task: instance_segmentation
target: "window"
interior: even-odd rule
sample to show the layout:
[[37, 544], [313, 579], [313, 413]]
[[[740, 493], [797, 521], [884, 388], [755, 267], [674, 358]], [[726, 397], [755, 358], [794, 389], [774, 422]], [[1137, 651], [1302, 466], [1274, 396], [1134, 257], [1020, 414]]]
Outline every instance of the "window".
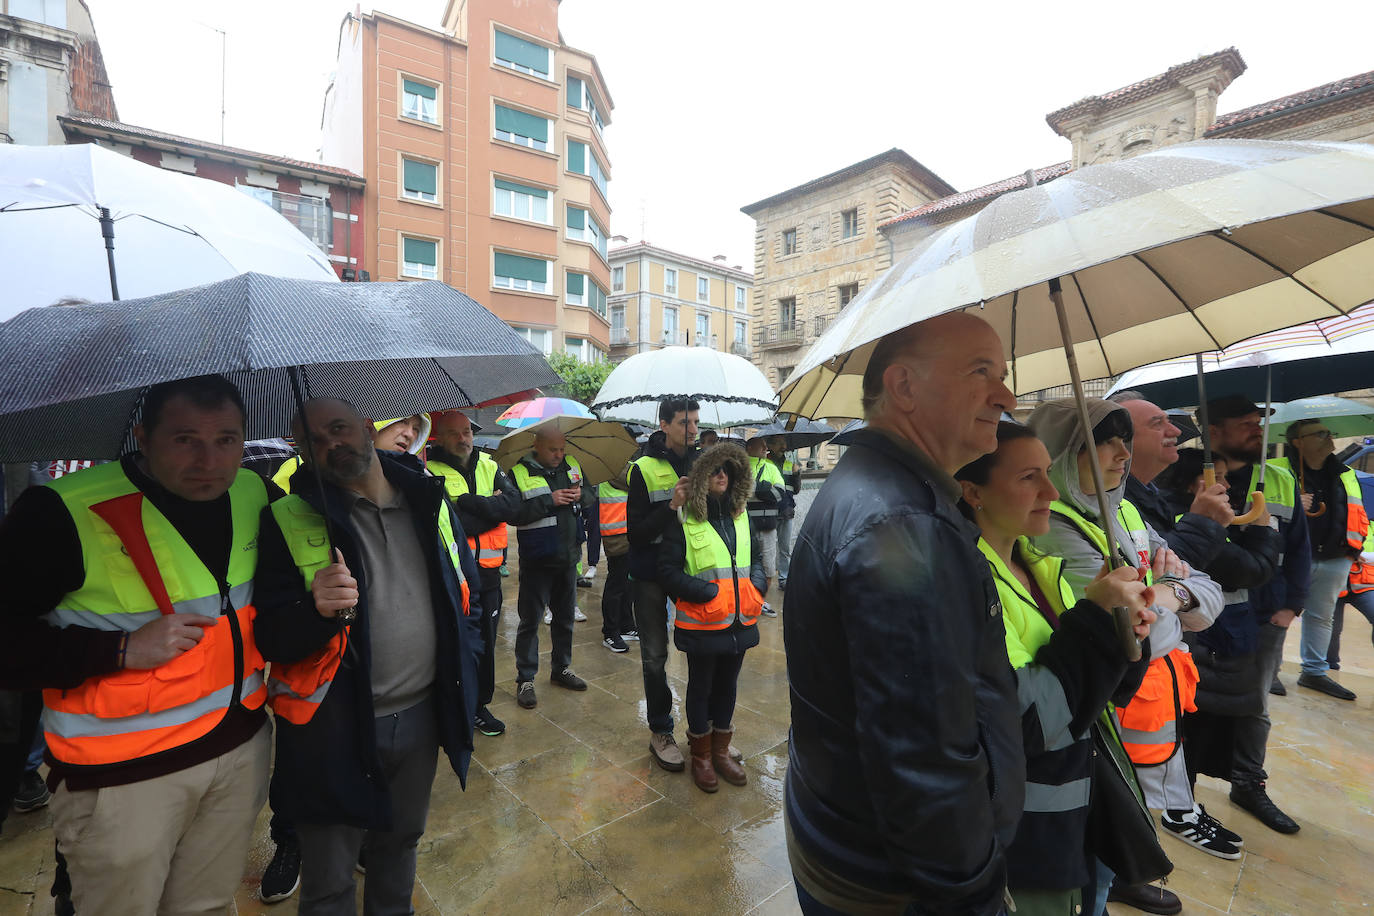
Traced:
[[676, 296], [677, 292], [677, 273], [676, 269], [668, 268], [664, 268], [664, 294]]
[[437, 279], [437, 257], [438, 245], [437, 241], [406, 237], [402, 237], [402, 253], [403, 257], [402, 276], [423, 279]]
[[709, 286], [709, 278], [705, 277], [697, 277], [697, 302], [709, 303], [710, 299]]
[[328, 253], [332, 245], [333, 217], [332, 209], [327, 201], [321, 198], [299, 195], [246, 185], [236, 185], [238, 190], [270, 206], [295, 226], [324, 252]]
[[431, 124], [438, 124], [437, 107], [437, 88], [432, 85], [418, 82], [408, 78], [402, 78], [402, 116], [408, 118]]
[[548, 281], [548, 262], [544, 260], [497, 252], [494, 259], [494, 274], [493, 285], [499, 288], [542, 293], [547, 291]]
[[551, 71], [549, 49], [543, 46], [497, 29], [495, 33], [494, 58], [497, 64], [524, 73], [548, 79]]
[[581, 273], [571, 271], [567, 271], [565, 277], [565, 297], [568, 304], [587, 307], [604, 317], [606, 313], [606, 292], [587, 276]]
[[797, 228], [783, 229], [782, 238], [782, 254], [785, 256], [796, 254], [798, 250]]
[[607, 237], [605, 231], [595, 220], [587, 210], [568, 204], [566, 208], [567, 218], [567, 238], [583, 241], [592, 245], [604, 260], [608, 259]]
[[847, 239], [857, 237], [858, 233], [858, 213], [857, 209], [848, 209], [841, 212], [841, 235], [842, 239]]
[[550, 192], [546, 189], [527, 186], [497, 178], [494, 183], [493, 200], [493, 208], [496, 215], [549, 224], [549, 202]]
[[624, 330], [626, 326], [626, 310], [624, 305], [616, 305], [611, 308], [610, 313], [610, 322], [612, 330]]
[[860, 286], [856, 283], [842, 285], [838, 287], [839, 301], [839, 307], [842, 309], [850, 303], [858, 294]]
[[737, 286], [735, 290], [735, 310], [742, 311], [746, 309], [746, 291], [744, 287]]
[[551, 354], [552, 340], [552, 335], [550, 331], [542, 329], [534, 329], [512, 325], [512, 330], [527, 340], [546, 356]]
[[677, 309], [672, 307], [665, 307], [663, 311], [663, 331], [664, 343], [669, 345], [676, 344], [678, 339], [678, 316]]
[[10, 0], [8, 16], [42, 23], [60, 29], [67, 29], [67, 5], [65, 0]]
[[777, 385], [779, 386], [783, 385], [790, 376], [795, 366], [781, 366], [776, 368], [777, 378]]
[[747, 337], [747, 322], [737, 319], [734, 323], [734, 339], [735, 343], [742, 345], [746, 343]]
[[620, 292], [624, 290], [625, 286], [625, 268], [622, 266], [612, 268], [612, 286], [613, 292]]
[[569, 139], [568, 144], [568, 171], [590, 177], [605, 198], [608, 194], [607, 178], [599, 161], [585, 143]]
[[780, 325], [786, 330], [791, 329], [796, 320], [796, 301], [795, 297], [787, 297], [779, 300], [778, 304]]
[[702, 346], [708, 346], [710, 343], [710, 324], [709, 315], [701, 314], [696, 315], [696, 325], [697, 345]]
[[587, 112], [590, 119], [598, 130], [603, 130], [605, 125], [600, 115], [589, 87], [580, 78], [568, 76], [567, 97], [569, 106]]
[[[38, 146], [50, 143], [49, 130], [47, 68], [21, 60], [8, 61], [8, 97], [7, 101], [9, 120], [6, 129], [13, 143]], [[15, 12], [11, 2], [11, 15], [20, 17], [24, 14]]]
[[402, 158], [402, 176], [403, 198], [431, 202], [437, 202], [437, 185], [438, 165]]
[[550, 123], [548, 119], [496, 103], [494, 115], [494, 135], [497, 139], [534, 149], [547, 151], [549, 149]]

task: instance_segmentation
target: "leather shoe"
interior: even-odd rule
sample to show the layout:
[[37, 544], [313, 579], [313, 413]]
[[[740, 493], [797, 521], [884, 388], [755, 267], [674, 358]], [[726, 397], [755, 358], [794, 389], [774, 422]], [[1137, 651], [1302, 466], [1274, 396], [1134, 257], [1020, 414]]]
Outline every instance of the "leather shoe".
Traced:
[[1179, 897], [1163, 887], [1154, 884], [1126, 885], [1114, 882], [1111, 886], [1107, 898], [1109, 902], [1121, 903], [1146, 912], [1163, 916], [1170, 916], [1182, 912], [1182, 904]]
[[569, 666], [552, 673], [550, 679], [551, 683], [571, 690], [580, 691], [587, 691], [587, 685], [585, 681], [576, 675]]
[[1287, 697], [1287, 691], [1285, 686], [1281, 680], [1276, 675], [1270, 684], [1268, 692], [1272, 695], [1283, 697]]
[[1326, 675], [1312, 675], [1304, 673], [1299, 678], [1297, 682], [1299, 686], [1314, 690], [1342, 700], [1352, 701], [1356, 699], [1356, 694], [1341, 685]]
[[1268, 796], [1264, 782], [1245, 784], [1233, 784], [1229, 796], [1232, 803], [1253, 815], [1269, 828], [1284, 834], [1292, 834], [1300, 831], [1300, 825], [1282, 811]]

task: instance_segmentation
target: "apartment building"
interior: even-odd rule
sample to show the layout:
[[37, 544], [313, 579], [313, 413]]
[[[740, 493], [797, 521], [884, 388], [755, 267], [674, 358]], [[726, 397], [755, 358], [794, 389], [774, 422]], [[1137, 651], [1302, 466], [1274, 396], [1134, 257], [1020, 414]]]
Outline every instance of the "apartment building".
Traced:
[[750, 311], [753, 276], [737, 265], [729, 266], [722, 254], [709, 261], [673, 252], [642, 241], [610, 250], [611, 290], [609, 305], [611, 355], [613, 360], [670, 345], [710, 347], [747, 358], [751, 356], [754, 324]]
[[0, 0], [0, 142], [30, 145], [52, 145], [65, 143], [58, 117], [73, 113], [81, 113], [117, 120], [118, 116], [91, 15], [85, 0]]
[[603, 138], [613, 104], [594, 56], [564, 44], [558, 31], [558, 0], [532, 0], [519, 4], [487, 0], [448, 0], [440, 28], [429, 28], [380, 13], [348, 14], [341, 28], [336, 75], [324, 101], [322, 158], [362, 175], [366, 182], [364, 266], [376, 280], [439, 279], [469, 294], [548, 353], [566, 349], [589, 361], [610, 351], [608, 246], [610, 158]]

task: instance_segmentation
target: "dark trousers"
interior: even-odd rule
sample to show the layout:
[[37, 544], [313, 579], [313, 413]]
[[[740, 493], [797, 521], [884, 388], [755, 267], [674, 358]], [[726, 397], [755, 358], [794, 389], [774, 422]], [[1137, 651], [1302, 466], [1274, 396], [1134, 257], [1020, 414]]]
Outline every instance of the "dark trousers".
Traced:
[[533, 681], [539, 667], [538, 634], [545, 606], [552, 611], [550, 634], [552, 644], [551, 663], [553, 671], [560, 671], [571, 664], [576, 582], [576, 565], [553, 566], [527, 565], [522, 563], [520, 570], [517, 609], [519, 618], [515, 646], [517, 682]]
[[501, 607], [503, 599], [500, 576], [497, 569], [481, 568], [480, 573], [480, 598], [482, 610], [481, 629], [483, 643], [477, 662], [478, 692], [478, 704], [479, 709], [492, 703], [495, 690], [495, 646], [499, 627]]
[[639, 636], [642, 670], [646, 702], [646, 714], [650, 730], [655, 734], [672, 733], [675, 728], [672, 713], [672, 694], [668, 684], [665, 670], [668, 647], [668, 622], [666, 596], [656, 581], [644, 581], [634, 580], [633, 584], [634, 596], [634, 615]]
[[378, 752], [391, 801], [392, 831], [365, 830], [345, 825], [297, 824], [302, 859], [299, 913], [303, 916], [352, 916], [356, 913], [354, 866], [365, 843], [367, 851], [367, 872], [364, 890], [364, 913], [368, 916], [410, 914], [416, 866], [416, 846], [423, 835], [439, 751], [437, 708], [431, 698], [399, 713], [378, 717], [374, 722]]
[[28, 760], [35, 735], [39, 730], [40, 715], [43, 707], [41, 691], [0, 691], [0, 825], [4, 822], [28, 766]]
[[689, 652], [687, 656], [688, 666], [688, 682], [684, 704], [684, 710], [690, 733], [697, 735], [706, 734], [712, 727], [724, 731], [731, 730], [733, 713], [736, 702], [738, 678], [745, 654], [710, 654]]
[[603, 620], [602, 632], [604, 637], [617, 637], [636, 627], [633, 609], [633, 592], [629, 580], [629, 554], [624, 554], [618, 557], [606, 555], [608, 572], [604, 581], [601, 609]]
[[1338, 599], [1333, 616], [1331, 637], [1327, 654], [1328, 665], [1332, 668], [1338, 668], [1340, 660], [1340, 639], [1343, 628], [1344, 611], [1347, 603], [1361, 613], [1370, 623], [1374, 625], [1374, 589]]
[[1259, 714], [1238, 717], [1234, 724], [1234, 746], [1231, 783], [1236, 784], [1252, 784], [1262, 782], [1267, 779], [1264, 763], [1271, 724], [1268, 713], [1269, 687], [1278, 670], [1288, 629], [1265, 623], [1259, 629], [1255, 676], [1262, 692], [1264, 708]]

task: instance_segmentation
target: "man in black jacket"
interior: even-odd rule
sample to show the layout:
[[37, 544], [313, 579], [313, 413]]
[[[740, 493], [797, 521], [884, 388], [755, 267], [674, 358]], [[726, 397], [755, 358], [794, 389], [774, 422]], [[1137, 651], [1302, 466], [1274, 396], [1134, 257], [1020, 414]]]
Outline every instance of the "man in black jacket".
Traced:
[[[368, 856], [364, 906], [368, 912], [409, 912], [414, 881], [417, 843], [423, 834], [440, 747], [464, 784], [472, 745], [480, 606], [477, 568], [439, 480], [421, 475], [373, 449], [373, 424], [347, 402], [322, 398], [307, 403], [311, 445], [324, 483], [322, 491], [308, 465], [294, 479], [294, 493], [263, 513], [255, 594], [258, 642], [268, 656], [292, 661], [311, 657], [339, 631], [335, 615], [355, 607], [345, 655], [311, 719], [298, 726], [278, 717], [277, 751], [271, 790], [272, 809], [295, 822], [302, 855], [300, 913], [354, 913], [354, 867], [365, 842]], [[332, 551], [320, 541], [327, 513], [334, 539]], [[297, 418], [296, 441], [304, 442], [307, 434]]]
[[1025, 766], [1016, 679], [1007, 656], [1000, 604], [988, 564], [976, 546], [979, 531], [959, 513], [953, 471], [996, 448], [998, 421], [1016, 402], [1006, 384], [1002, 342], [989, 326], [977, 317], [956, 313], [933, 318], [883, 338], [870, 357], [862, 384], [867, 423], [816, 496], [795, 543], [784, 628], [792, 717], [785, 804], [789, 854], [803, 910], [934, 912], [988, 916], [1002, 911], [1006, 858], [1023, 807]]

